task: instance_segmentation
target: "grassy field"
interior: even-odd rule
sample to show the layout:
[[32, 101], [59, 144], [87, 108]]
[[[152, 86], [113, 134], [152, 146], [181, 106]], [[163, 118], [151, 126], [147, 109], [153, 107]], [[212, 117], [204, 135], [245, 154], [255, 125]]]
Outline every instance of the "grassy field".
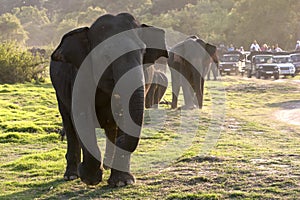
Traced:
[[[95, 187], [89, 187], [78, 180], [66, 182], [62, 179], [65, 166], [66, 140], [62, 141], [57, 133], [61, 127], [61, 121], [56, 102], [54, 91], [50, 83], [38, 84], [33, 83], [10, 85], [0, 85], [0, 199], [182, 199], [299, 199], [300, 193], [300, 126], [288, 124], [276, 118], [276, 113], [290, 105], [300, 102], [300, 80], [299, 76], [292, 79], [280, 79], [279, 81], [250, 79], [238, 77], [226, 77], [219, 81], [207, 81], [203, 109], [191, 111], [174, 111], [169, 109], [147, 110], [145, 116], [145, 123], [140, 144], [133, 157], [132, 170], [136, 176], [138, 182], [134, 185], [120, 188], [111, 188], [107, 186], [108, 170], [104, 175], [104, 181]], [[104, 135], [100, 129], [98, 133], [99, 143], [103, 150]], [[170, 90], [164, 99], [170, 100]]]

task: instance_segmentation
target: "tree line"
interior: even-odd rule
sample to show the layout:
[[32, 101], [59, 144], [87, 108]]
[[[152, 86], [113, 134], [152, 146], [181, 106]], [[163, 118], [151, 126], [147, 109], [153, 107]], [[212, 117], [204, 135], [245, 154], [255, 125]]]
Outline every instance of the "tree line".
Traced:
[[21, 44], [28, 46], [56, 46], [63, 34], [70, 30], [80, 26], [88, 26], [101, 15], [108, 13], [130, 12], [141, 22], [181, 32], [188, 35], [197, 35], [201, 38], [209, 42], [216, 44], [224, 43], [239, 46], [244, 46], [246, 50], [254, 39], [261, 43], [273, 44], [278, 43], [283, 49], [293, 49], [297, 40], [300, 39], [300, 14], [298, 10], [300, 7], [300, 1], [296, 0], [183, 0], [104, 0], [100, 1], [96, 0], [23, 0], [0, 0], [0, 41], [14, 40]]

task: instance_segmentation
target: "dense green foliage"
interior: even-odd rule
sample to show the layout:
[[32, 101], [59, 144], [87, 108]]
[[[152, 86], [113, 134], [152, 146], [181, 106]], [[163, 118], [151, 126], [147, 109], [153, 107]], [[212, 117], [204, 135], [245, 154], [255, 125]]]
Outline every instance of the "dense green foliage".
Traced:
[[16, 43], [12, 42], [5, 42], [0, 45], [0, 83], [17, 83], [34, 80], [38, 82], [43, 81], [46, 75], [46, 71], [47, 67], [46, 68], [45, 60], [42, 56], [38, 54], [34, 56], [26, 50], [20, 48]]
[[0, 40], [14, 39], [23, 42], [30, 46], [37, 45], [51, 45], [56, 46], [64, 33], [76, 27], [89, 25], [99, 16], [105, 13], [110, 13], [129, 12], [136, 16], [141, 22], [175, 30], [187, 34], [196, 34], [208, 41], [216, 44], [223, 43], [228, 44], [232, 43], [238, 47], [242, 45], [247, 49], [255, 38], [260, 43], [266, 43], [270, 45], [277, 43], [284, 49], [293, 49], [296, 40], [300, 38], [300, 26], [299, 28], [300, 15], [298, 11], [300, 7], [300, 1], [296, 0], [190, 0], [106, 0], [99, 1], [97, 0], [88, 0], [84, 1], [78, 0], [26, 0], [22, 1], [18, 0], [0, 0]]

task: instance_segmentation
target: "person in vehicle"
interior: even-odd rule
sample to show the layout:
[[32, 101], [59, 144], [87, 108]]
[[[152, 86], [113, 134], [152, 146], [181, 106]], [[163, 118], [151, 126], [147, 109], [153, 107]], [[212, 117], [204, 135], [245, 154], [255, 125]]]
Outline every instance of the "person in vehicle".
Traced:
[[261, 49], [259, 45], [256, 40], [254, 40], [250, 47], [250, 51], [261, 51]]
[[279, 44], [276, 44], [275, 46], [275, 50], [274, 48], [275, 52], [282, 52], [283, 51], [279, 46]]
[[268, 45], [267, 44], [263, 44], [262, 49], [261, 47], [261, 51], [268, 51]]
[[235, 50], [235, 46], [234, 48], [233, 44], [230, 44], [229, 49], [228, 47], [227, 51], [234, 51]]

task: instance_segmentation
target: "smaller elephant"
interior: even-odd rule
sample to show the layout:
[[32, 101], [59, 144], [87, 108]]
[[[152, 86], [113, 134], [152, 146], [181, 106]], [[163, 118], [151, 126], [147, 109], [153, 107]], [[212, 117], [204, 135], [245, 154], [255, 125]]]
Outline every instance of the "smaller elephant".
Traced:
[[[180, 88], [182, 86], [185, 104], [183, 108], [190, 109], [197, 107], [202, 108], [203, 102], [204, 78], [206, 75], [212, 62], [212, 61], [218, 66], [218, 58], [216, 53], [217, 47], [205, 42], [196, 36], [190, 36], [185, 40], [177, 44], [170, 49], [168, 64], [171, 70], [172, 82], [172, 103], [171, 107], [174, 109], [177, 108], [178, 97]], [[196, 96], [196, 106], [195, 101], [194, 96]], [[187, 82], [183, 81], [186, 80]]]
[[147, 93], [145, 101], [145, 107], [148, 108], [158, 108], [158, 105], [160, 101], [164, 95], [166, 91], [168, 85], [168, 81], [167, 77], [165, 73], [158, 70], [154, 71], [154, 74], [152, 83]]

